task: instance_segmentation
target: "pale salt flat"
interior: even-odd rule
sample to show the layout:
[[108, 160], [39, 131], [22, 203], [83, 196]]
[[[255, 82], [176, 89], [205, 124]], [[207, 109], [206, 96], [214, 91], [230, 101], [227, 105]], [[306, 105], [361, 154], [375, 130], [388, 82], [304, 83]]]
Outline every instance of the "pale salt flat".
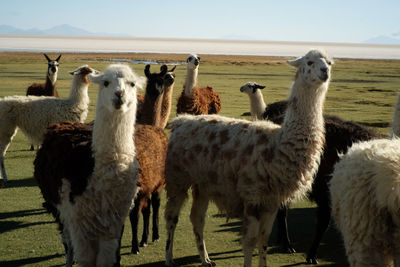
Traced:
[[278, 56], [299, 56], [304, 54], [309, 50], [314, 48], [323, 49], [328, 52], [331, 56], [339, 58], [391, 59], [400, 59], [400, 45], [385, 45], [338, 43], [288, 42], [262, 41], [249, 41], [206, 39], [185, 39], [163, 38], [133, 38], [111, 37], [65, 37], [43, 36], [11, 35], [0, 35], [0, 51], [52, 52], [92, 52], [123, 53], [170, 53], [187, 54], [191, 53], [206, 54], [235, 55]]

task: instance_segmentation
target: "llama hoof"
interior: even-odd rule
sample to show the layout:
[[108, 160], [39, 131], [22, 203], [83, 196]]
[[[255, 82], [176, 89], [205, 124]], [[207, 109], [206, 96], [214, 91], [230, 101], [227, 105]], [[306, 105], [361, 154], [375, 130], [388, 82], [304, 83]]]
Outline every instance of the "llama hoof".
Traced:
[[180, 266], [173, 261], [170, 262], [166, 262], [165, 261], [164, 266], [171, 267], [176, 267]]
[[7, 183], [7, 182], [2, 179], [0, 181], [0, 188], [5, 188]]
[[318, 262], [316, 258], [317, 257], [310, 257], [305, 260], [307, 260], [307, 264], [318, 264]]
[[140, 242], [140, 245], [138, 246], [143, 247], [147, 247], [148, 246], [147, 242]]
[[136, 255], [140, 254], [139, 249], [140, 248], [133, 248], [132, 246], [131, 253]]
[[296, 250], [292, 247], [290, 246], [285, 249], [287, 254], [291, 254], [296, 253]]
[[203, 265], [203, 266], [208, 267], [216, 266], [216, 263], [215, 262], [210, 260], [210, 261], [204, 264]]
[[152, 242], [158, 242], [159, 240], [159, 238], [154, 238], [153, 237]]
[[30, 151], [34, 151], [35, 150], [33, 145], [31, 145], [30, 150]]

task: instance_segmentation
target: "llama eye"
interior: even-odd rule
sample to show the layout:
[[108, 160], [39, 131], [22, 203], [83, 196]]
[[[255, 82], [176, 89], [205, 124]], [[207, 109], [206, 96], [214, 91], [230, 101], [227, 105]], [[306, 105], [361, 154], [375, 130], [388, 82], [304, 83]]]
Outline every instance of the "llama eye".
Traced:
[[309, 66], [310, 66], [315, 62], [311, 61], [308, 61], [307, 64]]
[[136, 85], [132, 82], [130, 82], [130, 86], [133, 87]]
[[106, 88], [109, 84], [109, 82], [108, 81], [104, 81], [104, 83], [103, 83]]
[[327, 64], [330, 65], [333, 63], [330, 61], [328, 61]]

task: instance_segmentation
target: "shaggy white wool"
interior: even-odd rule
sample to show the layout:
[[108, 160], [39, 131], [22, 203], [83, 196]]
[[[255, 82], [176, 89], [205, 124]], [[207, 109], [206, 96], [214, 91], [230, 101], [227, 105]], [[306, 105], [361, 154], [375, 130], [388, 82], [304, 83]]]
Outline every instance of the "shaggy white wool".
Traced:
[[332, 213], [338, 227], [342, 233], [350, 266], [389, 266], [394, 256], [399, 256], [400, 248], [400, 217], [399, 213], [400, 201], [400, 138], [391, 140], [384, 139], [358, 143], [352, 146], [336, 165], [330, 185], [330, 191], [332, 202]]
[[93, 128], [92, 149], [95, 161], [94, 171], [88, 179], [88, 183], [83, 193], [75, 197], [72, 203], [69, 196], [71, 191], [71, 183], [64, 178], [60, 194], [60, 203], [57, 207], [60, 213], [61, 220], [70, 238], [79, 266], [113, 266], [116, 262], [116, 256], [119, 240], [124, 222], [132, 205], [132, 202], [137, 191], [137, 166], [135, 146], [133, 137], [135, 125], [137, 100], [136, 93], [136, 83], [141, 79], [126, 65], [110, 65], [103, 74], [91, 77], [92, 81], [100, 84], [99, 92], [96, 110], [96, 117]]

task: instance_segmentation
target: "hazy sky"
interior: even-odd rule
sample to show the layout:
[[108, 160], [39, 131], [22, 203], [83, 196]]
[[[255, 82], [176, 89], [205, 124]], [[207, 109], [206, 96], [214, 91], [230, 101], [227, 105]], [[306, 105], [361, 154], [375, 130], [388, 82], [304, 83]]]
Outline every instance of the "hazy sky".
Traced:
[[42, 30], [61, 24], [67, 24], [93, 32], [122, 33], [137, 37], [217, 38], [251, 39], [260, 40], [295, 41], [350, 42], [362, 42], [373, 37], [384, 35], [395, 38], [400, 38], [400, 0], [365, 0], [361, 1], [341, 0], [320, 1], [308, 0], [276, 0], [272, 1], [260, 0], [211, 0], [200, 0], [196, 1], [182, 0], [132, 0], [128, 1], [116, 0], [110, 1], [98, 0], [94, 1], [90, 0], [47, 1], [37, 0], [5, 0], [0, 2], [0, 23], [24, 29], [37, 28]]

